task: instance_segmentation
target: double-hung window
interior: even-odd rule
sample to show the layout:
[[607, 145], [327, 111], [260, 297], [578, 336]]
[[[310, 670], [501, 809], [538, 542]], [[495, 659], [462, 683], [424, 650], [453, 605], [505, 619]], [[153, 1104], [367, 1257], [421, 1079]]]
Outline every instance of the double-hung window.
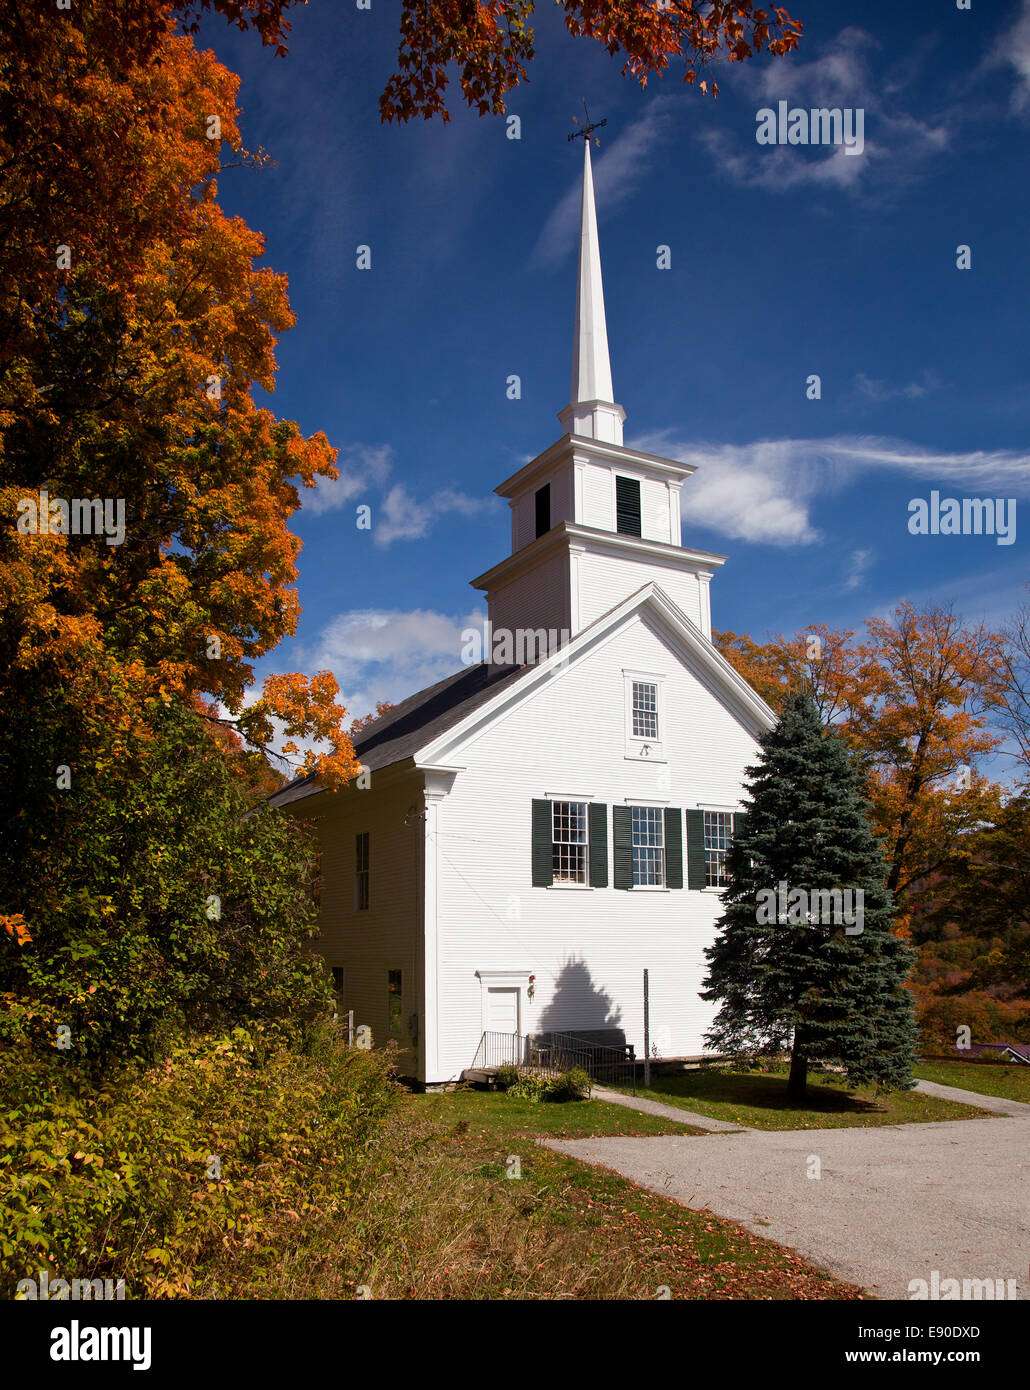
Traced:
[[631, 810], [633, 874], [633, 887], [665, 887], [665, 863], [664, 810], [659, 807], [633, 806]]
[[710, 811], [703, 812], [704, 825], [705, 878], [707, 887], [723, 887], [726, 882], [726, 855], [732, 836], [732, 814], [728, 812]]
[[659, 738], [658, 711], [658, 688], [656, 683], [644, 681], [633, 680], [631, 684], [631, 707], [632, 737], [647, 739], [657, 742]]
[[623, 669], [625, 696], [625, 752], [628, 759], [664, 762], [665, 712], [663, 705], [664, 678], [661, 674]]
[[551, 803], [552, 815], [552, 841], [553, 883], [558, 884], [588, 884], [588, 824], [586, 803], [582, 802], [556, 800]]

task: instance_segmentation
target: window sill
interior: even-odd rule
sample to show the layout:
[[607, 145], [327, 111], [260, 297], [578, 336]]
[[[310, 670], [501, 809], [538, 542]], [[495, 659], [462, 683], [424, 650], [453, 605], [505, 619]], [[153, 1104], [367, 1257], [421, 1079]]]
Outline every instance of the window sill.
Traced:
[[674, 891], [665, 886], [651, 885], [633, 885], [631, 891], [635, 893], [666, 893]]
[[668, 760], [663, 754], [651, 755], [645, 755], [641, 753], [633, 751], [627, 751], [624, 756], [624, 760], [640, 761], [644, 763], [661, 764], [667, 764]]
[[554, 883], [547, 886], [549, 891], [557, 891], [586, 892], [594, 891], [591, 885], [587, 884], [565, 883]]

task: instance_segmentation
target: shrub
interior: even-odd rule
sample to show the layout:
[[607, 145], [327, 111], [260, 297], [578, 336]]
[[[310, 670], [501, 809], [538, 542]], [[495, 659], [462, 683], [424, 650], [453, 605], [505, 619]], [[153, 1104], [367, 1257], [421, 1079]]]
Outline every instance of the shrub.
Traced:
[[497, 1068], [495, 1075], [496, 1085], [503, 1090], [507, 1090], [519, 1083], [519, 1070], [516, 1065], [506, 1064]]
[[550, 1076], [528, 1071], [520, 1071], [516, 1068], [505, 1069], [515, 1073], [516, 1080], [506, 1086], [508, 1096], [536, 1103], [541, 1101], [562, 1102], [589, 1098], [592, 1085], [590, 1077], [583, 1069], [575, 1067], [557, 1075]]
[[256, 1288], [274, 1277], [283, 1225], [342, 1211], [362, 1192], [364, 1157], [391, 1105], [395, 1090], [388, 1053], [346, 1050], [329, 1030], [310, 1029], [304, 1053], [280, 1047], [262, 1057], [262, 1042], [238, 1028], [230, 1037], [194, 1042], [148, 1070], [124, 1070], [96, 1090], [57, 1056], [4, 1055], [0, 1098], [0, 1297], [13, 1297], [19, 1280], [46, 1270], [52, 1278], [124, 1278], [128, 1297], [187, 1297], [200, 1281], [232, 1272]]
[[589, 1098], [592, 1087], [591, 1077], [580, 1067], [574, 1067], [551, 1079], [547, 1092], [547, 1099], [557, 1101], [569, 1101]]

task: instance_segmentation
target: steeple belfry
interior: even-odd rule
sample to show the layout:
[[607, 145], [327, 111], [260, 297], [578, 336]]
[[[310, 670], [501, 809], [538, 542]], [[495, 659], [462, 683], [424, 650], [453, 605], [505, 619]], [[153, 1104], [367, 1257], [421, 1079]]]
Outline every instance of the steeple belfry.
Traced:
[[584, 158], [577, 288], [570, 403], [558, 416], [565, 432], [622, 445], [624, 410], [614, 402], [606, 323], [592, 171], [588, 136], [584, 141]]

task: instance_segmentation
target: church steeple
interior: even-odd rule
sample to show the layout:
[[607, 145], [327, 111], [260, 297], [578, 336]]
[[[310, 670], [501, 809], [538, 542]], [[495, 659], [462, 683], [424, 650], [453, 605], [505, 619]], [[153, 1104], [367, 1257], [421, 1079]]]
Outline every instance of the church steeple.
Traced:
[[575, 325], [570, 403], [559, 414], [563, 436], [494, 489], [511, 506], [511, 554], [471, 582], [486, 594], [493, 631], [541, 630], [574, 635], [652, 581], [710, 641], [709, 583], [724, 558], [682, 545], [680, 494], [684, 483], [696, 469], [690, 464], [646, 453], [623, 445], [624, 410], [613, 398], [589, 141], [590, 132], [605, 122], [592, 124], [587, 113], [583, 127], [569, 138], [585, 138]]
[[622, 425], [626, 413], [614, 401], [607, 333], [589, 139], [584, 138], [584, 156], [577, 291], [575, 316], [570, 403], [558, 416], [565, 432], [621, 445], [623, 441]]

